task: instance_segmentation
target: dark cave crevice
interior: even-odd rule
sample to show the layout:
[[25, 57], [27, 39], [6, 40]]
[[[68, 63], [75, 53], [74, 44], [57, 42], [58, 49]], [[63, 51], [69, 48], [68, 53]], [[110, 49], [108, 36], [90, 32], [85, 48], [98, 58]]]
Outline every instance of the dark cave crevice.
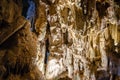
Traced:
[[22, 14], [31, 24], [31, 28], [30, 28], [32, 32], [35, 32], [35, 27], [34, 23], [35, 23], [36, 9], [36, 5], [34, 1], [35, 0], [24, 0], [22, 1], [23, 5], [23, 9], [22, 7], [23, 11], [22, 9]]
[[[47, 64], [48, 58], [50, 53], [49, 50], [49, 44], [50, 46], [49, 41], [49, 36], [46, 36], [46, 38], [47, 38], [45, 43], [46, 43], [45, 47], [46, 46], [45, 58], [44, 63]], [[50, 33], [50, 26], [48, 21], [47, 24], [47, 29], [46, 30], [47, 34], [45, 35], [49, 35]]]

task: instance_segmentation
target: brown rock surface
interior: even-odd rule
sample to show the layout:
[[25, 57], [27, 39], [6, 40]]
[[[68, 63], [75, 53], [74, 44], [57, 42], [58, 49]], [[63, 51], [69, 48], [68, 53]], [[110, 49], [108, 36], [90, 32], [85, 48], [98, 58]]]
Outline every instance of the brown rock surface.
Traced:
[[[41, 27], [41, 34], [39, 34], [39, 39], [38, 37], [40, 48], [38, 45], [38, 53], [37, 64], [40, 70], [45, 75], [46, 79], [55, 79], [61, 77], [58, 75], [63, 75], [64, 71], [68, 76], [68, 77], [73, 79], [74, 80], [102, 80], [104, 77], [106, 80], [111, 78], [112, 79], [114, 72], [111, 75], [110, 66], [111, 66], [115, 63], [114, 59], [118, 62], [119, 60], [120, 59], [114, 56], [110, 57], [111, 54], [119, 55], [119, 50], [117, 45], [120, 43], [119, 40], [120, 40], [119, 35], [119, 9], [119, 4], [118, 6], [119, 1], [101, 0], [89, 0], [91, 1], [85, 0], [55, 0], [51, 1], [47, 0], [40, 0], [40, 3], [41, 7], [38, 9], [43, 11], [42, 12], [46, 14], [45, 17], [42, 16], [44, 15], [41, 15], [42, 18], [38, 18], [36, 19], [43, 23], [41, 25], [37, 25], [35, 26], [39, 28], [38, 29], [36, 28], [37, 32]], [[115, 74], [116, 77], [119, 76], [119, 70], [117, 67], [117, 71]], [[46, 56], [47, 54], [48, 58], [47, 64], [43, 62], [46, 60]], [[49, 40], [49, 45], [46, 45], [46, 40]], [[41, 9], [45, 8], [46, 12], [46, 13]], [[37, 11], [38, 15], [39, 14], [43, 14], [38, 12], [40, 11]], [[36, 21], [36, 25], [40, 23]], [[42, 7], [43, 4], [46, 7]], [[44, 36], [40, 35], [44, 33]], [[46, 49], [45, 46], [49, 46]], [[112, 67], [113, 70], [116, 67]], [[100, 74], [104, 73], [104, 75]], [[45, 24], [47, 23], [48, 25]], [[48, 55], [49, 52], [49, 57]]]
[[27, 80], [25, 79], [34, 80], [43, 80], [43, 77], [41, 73], [38, 69], [34, 63], [35, 63], [36, 54], [37, 50], [37, 40], [36, 35], [32, 32], [30, 30], [30, 26], [31, 24], [26, 19], [21, 16], [22, 6], [21, 0], [18, 1], [14, 0], [1, 0], [0, 5], [0, 34], [1, 32], [0, 37], [0, 80]]
[[[104, 80], [119, 80], [120, 78], [120, 33], [120, 10], [119, 0], [32, 0], [35, 4], [35, 8], [36, 12], [33, 21], [26, 20], [24, 15], [26, 15], [27, 9], [30, 5], [27, 4], [29, 0], [1, 0], [0, 3], [0, 79], [3, 80]], [[31, 30], [31, 24], [35, 30], [33, 33]]]

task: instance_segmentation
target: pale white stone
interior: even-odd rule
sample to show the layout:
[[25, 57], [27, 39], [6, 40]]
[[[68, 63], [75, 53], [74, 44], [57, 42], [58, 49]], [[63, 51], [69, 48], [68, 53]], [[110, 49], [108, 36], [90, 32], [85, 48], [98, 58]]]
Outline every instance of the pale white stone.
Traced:
[[57, 59], [53, 59], [49, 61], [48, 60], [48, 64], [46, 70], [46, 79], [51, 79], [56, 77], [61, 73], [64, 71], [65, 71], [65, 69], [63, 65], [62, 59], [58, 60]]

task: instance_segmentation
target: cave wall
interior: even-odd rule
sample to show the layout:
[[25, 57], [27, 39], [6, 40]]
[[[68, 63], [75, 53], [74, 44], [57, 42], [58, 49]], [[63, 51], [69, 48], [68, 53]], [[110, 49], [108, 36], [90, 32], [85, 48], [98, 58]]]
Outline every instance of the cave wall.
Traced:
[[42, 80], [44, 79], [41, 73], [35, 64], [36, 55], [37, 51], [37, 38], [35, 34], [30, 29], [31, 25], [30, 21], [29, 21], [22, 15], [23, 9], [23, 4], [22, 0], [1, 0], [0, 3], [0, 80]]
[[[38, 51], [37, 56], [36, 63], [38, 66], [40, 71], [45, 75], [46, 79], [64, 79], [66, 76], [74, 80], [107, 80], [114, 79], [118, 80], [119, 76], [119, 46], [120, 42], [119, 21], [119, 6], [120, 2], [115, 0], [40, 0], [40, 1], [37, 8], [37, 15], [35, 25], [36, 30], [38, 34]], [[45, 63], [46, 57], [48, 58], [47, 63]], [[47, 40], [49, 40], [49, 45], [47, 44], [46, 46]]]
[[[27, 11], [30, 5], [28, 5], [28, 0], [1, 0], [0, 3], [0, 80], [27, 80], [25, 79], [33, 80], [65, 80], [106, 80], [120, 80], [120, 0], [32, 0], [35, 4], [35, 11], [34, 16], [29, 16], [33, 19], [27, 19]], [[34, 29], [35, 30], [31, 30], [31, 28]]]

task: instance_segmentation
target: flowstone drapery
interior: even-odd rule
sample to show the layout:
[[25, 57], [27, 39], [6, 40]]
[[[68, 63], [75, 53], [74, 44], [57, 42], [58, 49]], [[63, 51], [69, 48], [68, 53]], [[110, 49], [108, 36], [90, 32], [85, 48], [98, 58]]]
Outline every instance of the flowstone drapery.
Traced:
[[120, 0], [0, 0], [0, 80], [120, 80]]
[[[114, 73], [109, 72], [110, 66], [114, 64], [114, 60], [113, 63], [110, 56], [109, 58], [109, 55], [114, 54], [119, 54], [118, 44], [120, 43], [119, 34], [119, 15], [116, 11], [118, 10], [119, 6], [118, 4], [117, 6], [117, 1], [109, 0], [52, 0], [54, 1], [48, 0], [41, 0], [38, 5], [38, 16], [36, 20], [36, 30], [39, 34], [37, 35], [39, 36], [38, 41], [38, 57], [36, 62], [38, 66], [47, 79], [62, 78], [66, 76], [74, 80], [93, 80], [105, 78], [112, 78]], [[46, 64], [44, 63], [46, 52], [45, 46], [48, 46], [49, 52], [49, 54], [48, 59]], [[49, 45], [45, 45], [47, 38], [49, 41]], [[119, 72], [115, 74], [117, 78]], [[116, 67], [112, 67], [113, 70]], [[105, 74], [103, 75], [99, 75], [103, 73]], [[50, 28], [48, 29], [48, 24]], [[117, 60], [119, 61], [119, 57]]]

